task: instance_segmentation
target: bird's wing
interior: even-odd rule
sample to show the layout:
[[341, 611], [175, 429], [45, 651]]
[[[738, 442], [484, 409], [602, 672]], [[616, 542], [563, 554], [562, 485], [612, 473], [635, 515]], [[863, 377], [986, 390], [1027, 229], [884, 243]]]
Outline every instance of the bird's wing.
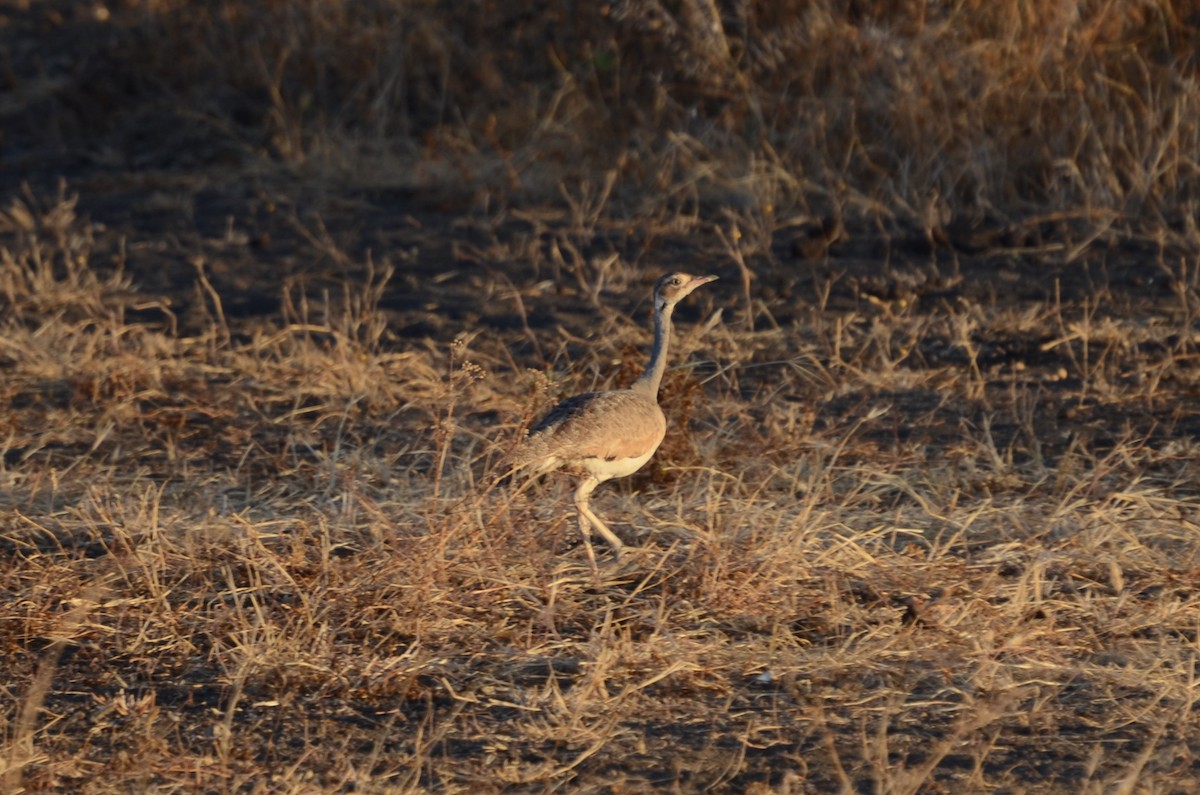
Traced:
[[657, 448], [665, 432], [665, 417], [655, 401], [641, 394], [626, 390], [590, 393], [570, 398], [557, 405], [531, 430], [516, 459], [519, 466], [534, 465], [554, 459], [563, 462], [593, 458], [611, 460], [642, 457]]
[[603, 392], [593, 392], [578, 395], [565, 399], [551, 409], [544, 417], [531, 427], [529, 433], [531, 437], [544, 432], [564, 427], [588, 412], [590, 407], [599, 404], [602, 411], [604, 405], [613, 401], [604, 401], [604, 396], [617, 393]]

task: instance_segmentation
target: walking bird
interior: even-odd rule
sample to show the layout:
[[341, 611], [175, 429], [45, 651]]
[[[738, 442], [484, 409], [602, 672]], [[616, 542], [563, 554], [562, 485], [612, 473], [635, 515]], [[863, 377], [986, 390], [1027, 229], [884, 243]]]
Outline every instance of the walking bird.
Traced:
[[676, 304], [700, 286], [716, 280], [716, 276], [694, 276], [684, 273], [670, 273], [659, 278], [653, 289], [654, 319], [654, 340], [649, 362], [641, 376], [627, 389], [586, 393], [564, 400], [535, 425], [512, 456], [510, 468], [537, 474], [554, 470], [563, 470], [580, 477], [574, 497], [581, 533], [591, 564], [595, 567], [595, 557], [590, 541], [590, 532], [593, 528], [603, 536], [618, 557], [625, 545], [589, 507], [589, 497], [601, 482], [633, 474], [649, 460], [665, 437], [666, 419], [658, 403], [658, 392], [666, 366], [672, 313]]

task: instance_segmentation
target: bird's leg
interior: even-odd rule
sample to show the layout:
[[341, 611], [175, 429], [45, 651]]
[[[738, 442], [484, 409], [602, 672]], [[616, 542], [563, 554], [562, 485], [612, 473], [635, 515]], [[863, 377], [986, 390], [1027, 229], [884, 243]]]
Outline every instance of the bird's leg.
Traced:
[[586, 477], [580, 484], [575, 495], [575, 504], [579, 513], [581, 532], [590, 558], [594, 561], [594, 555], [590, 542], [590, 526], [595, 528], [604, 538], [612, 548], [615, 557], [619, 557], [624, 545], [618, 537], [590, 510], [589, 503], [590, 494], [600, 482], [595, 477]]
[[577, 510], [580, 533], [589, 561], [593, 574], [598, 574], [598, 568], [590, 538], [591, 534], [591, 522], [589, 518], [590, 511], [587, 506], [588, 499], [592, 490], [599, 484], [593, 477], [584, 477], [577, 488], [574, 499]]
[[579, 514], [579, 523], [581, 536], [593, 575], [598, 575], [599, 571], [595, 556], [594, 550], [590, 540], [591, 531], [589, 519], [581, 512]]
[[585, 504], [584, 509], [588, 518], [592, 524], [601, 534], [613, 549], [614, 557], [619, 557], [624, 548], [624, 544], [616, 534], [608, 528], [606, 524], [597, 517]]

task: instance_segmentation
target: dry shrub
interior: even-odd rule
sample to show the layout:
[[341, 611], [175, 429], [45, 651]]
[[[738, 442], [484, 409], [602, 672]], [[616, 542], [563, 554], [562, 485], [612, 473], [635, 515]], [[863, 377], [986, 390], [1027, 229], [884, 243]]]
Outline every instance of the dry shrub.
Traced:
[[[532, 9], [479, 1], [466, 14], [459, 4], [409, 0], [180, 3], [148, 0], [122, 5], [99, 23], [110, 35], [84, 45], [103, 90], [93, 91], [94, 79], [62, 87], [61, 129], [93, 136], [107, 127], [133, 158], [149, 163], [182, 156], [217, 161], [263, 151], [289, 162], [355, 168], [361, 179], [390, 158], [392, 179], [476, 182], [504, 192], [546, 191], [541, 174], [579, 178], [615, 168], [621, 187], [708, 185], [722, 204], [756, 202], [770, 214], [797, 206], [852, 219], [864, 216], [926, 229], [1061, 211], [1102, 229], [1116, 222], [1179, 224], [1197, 200], [1197, 52], [1200, 30], [1184, 5], [1162, 0], [1133, 3], [1050, 3], [748, 2], [628, 0], [590, 5], [547, 1]], [[689, 194], [672, 206], [698, 210]], [[746, 178], [775, 185], [736, 188]], [[166, 135], [148, 142], [147, 129], [162, 129]]]

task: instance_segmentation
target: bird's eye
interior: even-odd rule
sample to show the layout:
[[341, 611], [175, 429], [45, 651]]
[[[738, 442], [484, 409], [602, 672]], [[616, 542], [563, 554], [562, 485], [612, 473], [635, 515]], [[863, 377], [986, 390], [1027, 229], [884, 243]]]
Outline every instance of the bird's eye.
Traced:
[[671, 279], [671, 281], [673, 285], [678, 286], [682, 283], [682, 280], [677, 276]]

